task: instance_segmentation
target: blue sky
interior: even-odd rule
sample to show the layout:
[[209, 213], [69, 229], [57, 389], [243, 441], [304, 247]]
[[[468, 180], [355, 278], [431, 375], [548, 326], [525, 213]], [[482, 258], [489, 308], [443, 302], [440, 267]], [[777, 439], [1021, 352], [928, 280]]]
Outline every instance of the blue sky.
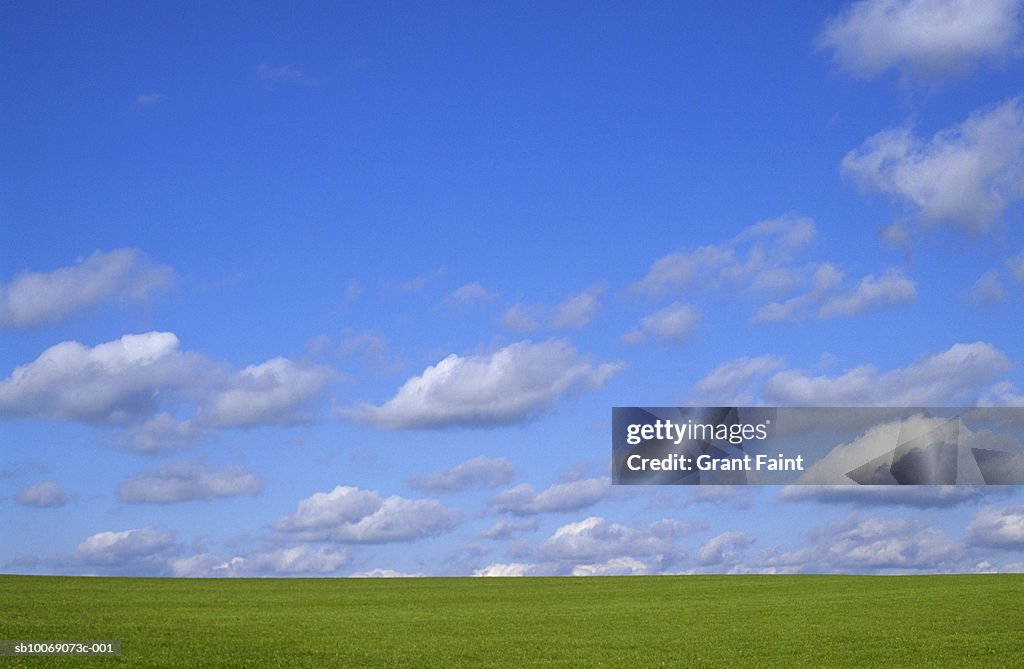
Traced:
[[442, 3], [299, 3], [286, 6], [7, 2], [0, 9], [0, 219], [0, 571], [17, 573], [229, 576], [1024, 571], [1024, 496], [1018, 488], [936, 488], [839, 494], [828, 489], [611, 487], [609, 477], [611, 407], [737, 404], [784, 406], [1024, 406], [1020, 327], [1024, 293], [1024, 21], [1020, 0], [867, 0], [854, 3], [640, 3]]

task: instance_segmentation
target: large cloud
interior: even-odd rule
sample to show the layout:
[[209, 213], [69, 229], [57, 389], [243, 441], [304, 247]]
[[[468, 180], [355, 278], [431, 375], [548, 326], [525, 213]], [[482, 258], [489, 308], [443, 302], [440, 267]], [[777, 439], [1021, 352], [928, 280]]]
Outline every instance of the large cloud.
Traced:
[[28, 328], [58, 321], [73, 314], [106, 302], [115, 301], [144, 301], [154, 293], [169, 286], [174, 281], [174, 273], [169, 267], [153, 264], [142, 252], [132, 249], [119, 249], [108, 252], [96, 252], [72, 266], [46, 272], [27, 272], [17, 275], [10, 283], [0, 284], [0, 327]]
[[967, 541], [973, 545], [1019, 551], [1024, 549], [1024, 507], [1015, 507], [999, 508], [989, 507], [979, 511], [972, 520], [966, 531]]
[[461, 519], [461, 513], [444, 506], [435, 500], [427, 499], [412, 500], [396, 496], [382, 498], [377, 492], [346, 486], [337, 486], [329, 493], [317, 493], [301, 501], [295, 513], [280, 519], [274, 526], [278, 531], [305, 541], [333, 541], [341, 543], [378, 543], [410, 541], [449, 532]]
[[491, 354], [463, 356], [453, 354], [406, 381], [393, 398], [381, 406], [365, 404], [353, 409], [342, 410], [341, 414], [387, 429], [426, 429], [456, 426], [491, 426], [524, 421], [549, 408], [562, 395], [572, 395], [598, 388], [625, 367], [620, 363], [591, 364], [564, 341], [552, 340], [541, 343], [521, 342], [510, 345]]
[[555, 484], [537, 494], [531, 485], [525, 483], [502, 492], [489, 499], [487, 503], [494, 511], [510, 513], [517, 515], [532, 515], [542, 513], [573, 511], [592, 506], [609, 495], [611, 482], [607, 476]]
[[1007, 207], [1024, 196], [1024, 107], [1019, 96], [992, 108], [973, 112], [963, 123], [937, 133], [928, 141], [916, 138], [908, 126], [883, 131], [873, 136], [842, 159], [842, 171], [856, 180], [864, 190], [885, 193], [910, 205], [926, 224], [954, 224], [970, 231], [985, 232], [1001, 220]]
[[965, 72], [981, 60], [1005, 58], [1019, 53], [1021, 0], [864, 0], [854, 3], [838, 16], [830, 20], [817, 40], [817, 46], [834, 50], [837, 63], [856, 77], [869, 78], [891, 68], [899, 68], [904, 74], [931, 78]]
[[[195, 353], [182, 351], [177, 336], [167, 331], [125, 335], [116, 340], [89, 347], [72, 340], [48, 348], [35, 361], [15, 368], [9, 377], [0, 382], [0, 416], [76, 421], [97, 425], [128, 425], [132, 431], [124, 445], [142, 451], [161, 451], [195, 443], [207, 429], [264, 425], [290, 425], [312, 419], [310, 407], [334, 373], [330, 369], [278, 357], [234, 372]], [[185, 410], [195, 406], [195, 416], [181, 421], [165, 409]]]
[[179, 351], [179, 339], [170, 332], [150, 332], [144, 334], [126, 335], [117, 340], [90, 348], [73, 341], [63, 342], [47, 349], [33, 362], [15, 368], [10, 377], [0, 382], [0, 415], [80, 421], [93, 424], [126, 424], [153, 414], [158, 407], [161, 390], [182, 388], [197, 368], [198, 358]]
[[173, 533], [148, 528], [119, 531], [104, 531], [92, 535], [78, 545], [71, 557], [61, 561], [77, 568], [91, 568], [107, 573], [140, 575], [145, 574], [161, 575], [166, 572], [169, 560], [182, 549], [175, 542]]
[[245, 494], [254, 495], [262, 491], [262, 481], [251, 471], [239, 466], [229, 466], [222, 468], [206, 467], [198, 463], [168, 463], [146, 470], [127, 479], [118, 486], [117, 495], [120, 501], [128, 503], [168, 503], [231, 497]]

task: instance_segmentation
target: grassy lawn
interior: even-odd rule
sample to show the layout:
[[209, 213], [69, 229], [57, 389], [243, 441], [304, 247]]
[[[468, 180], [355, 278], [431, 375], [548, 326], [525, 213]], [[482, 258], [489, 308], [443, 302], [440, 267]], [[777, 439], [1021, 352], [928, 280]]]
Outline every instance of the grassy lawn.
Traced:
[[1020, 666], [1024, 653], [1024, 575], [967, 575], [898, 577], [820, 576], [720, 576], [470, 579], [157, 579], [0, 576], [0, 639], [49, 640], [121, 640], [122, 656], [115, 658], [0, 658], [0, 666], [295, 667], [446, 667], [911, 666]]

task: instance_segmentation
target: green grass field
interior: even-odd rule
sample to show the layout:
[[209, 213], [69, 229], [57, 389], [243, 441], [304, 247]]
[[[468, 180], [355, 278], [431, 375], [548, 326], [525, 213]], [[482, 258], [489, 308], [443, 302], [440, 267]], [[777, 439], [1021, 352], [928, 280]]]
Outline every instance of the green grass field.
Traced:
[[971, 575], [899, 577], [818, 576], [731, 576], [457, 579], [258, 579], [218, 580], [0, 576], [0, 640], [121, 640], [120, 658], [0, 658], [0, 666], [291, 667], [516, 667], [838, 666], [1019, 667], [1024, 663], [1024, 575]]

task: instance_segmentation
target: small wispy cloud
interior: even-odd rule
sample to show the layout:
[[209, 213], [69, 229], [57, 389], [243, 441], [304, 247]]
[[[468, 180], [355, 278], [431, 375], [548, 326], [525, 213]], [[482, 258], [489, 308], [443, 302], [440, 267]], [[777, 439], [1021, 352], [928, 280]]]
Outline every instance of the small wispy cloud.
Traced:
[[274, 65], [264, 62], [257, 67], [257, 76], [261, 82], [268, 86], [286, 85], [313, 86], [319, 83], [319, 79], [309, 74], [296, 66], [288, 64]]

